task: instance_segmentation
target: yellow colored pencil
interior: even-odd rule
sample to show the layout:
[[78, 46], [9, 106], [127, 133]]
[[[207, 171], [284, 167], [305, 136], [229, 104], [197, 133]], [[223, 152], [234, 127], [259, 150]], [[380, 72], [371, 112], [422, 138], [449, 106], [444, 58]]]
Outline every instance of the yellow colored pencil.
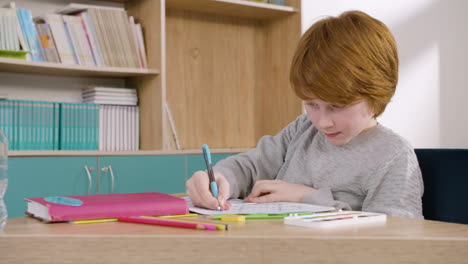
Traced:
[[199, 215], [194, 213], [190, 213], [188, 214], [172, 215], [155, 216], [150, 216], [148, 217], [160, 218], [165, 218], [163, 219], [172, 218], [191, 217]]
[[117, 221], [117, 218], [110, 218], [106, 219], [97, 219], [79, 220], [74, 220], [70, 221], [71, 223], [76, 224], [85, 224], [98, 223], [115, 222]]

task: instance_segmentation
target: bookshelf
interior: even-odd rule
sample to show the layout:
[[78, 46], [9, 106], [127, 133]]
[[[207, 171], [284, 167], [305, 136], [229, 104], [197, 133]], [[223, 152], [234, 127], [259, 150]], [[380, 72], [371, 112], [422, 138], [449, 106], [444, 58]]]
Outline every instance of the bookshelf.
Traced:
[[92, 77], [133, 77], [149, 75], [155, 75], [159, 74], [159, 71], [155, 69], [140, 69], [132, 68], [110, 67], [85, 66], [79, 65], [68, 65], [59, 63], [43, 62], [27, 61], [15, 59], [0, 58], [0, 71], [5, 72], [13, 72], [22, 73], [41, 74], [63, 76]]
[[[288, 0], [285, 6], [237, 0], [105, 0], [109, 2], [123, 3], [129, 14], [134, 16], [144, 27], [148, 64], [148, 69], [111, 68], [72, 66], [50, 63], [24, 62], [8, 59], [0, 59], [0, 71], [33, 74], [86, 77], [123, 78], [127, 87], [137, 87], [140, 101], [140, 152], [127, 152], [118, 154], [137, 155], [147, 153], [182, 153], [199, 149], [203, 143], [209, 144], [213, 151], [237, 152], [254, 146], [260, 137], [266, 134], [275, 134], [302, 112], [300, 100], [294, 95], [289, 85], [289, 64], [301, 34], [300, 21], [300, 0]], [[182, 150], [176, 151], [168, 116], [164, 110], [165, 104], [169, 104]], [[80, 151], [74, 152], [42, 152], [44, 156], [65, 155], [104, 155], [109, 153]], [[10, 153], [15, 156], [41, 155], [40, 152], [19, 151]]]

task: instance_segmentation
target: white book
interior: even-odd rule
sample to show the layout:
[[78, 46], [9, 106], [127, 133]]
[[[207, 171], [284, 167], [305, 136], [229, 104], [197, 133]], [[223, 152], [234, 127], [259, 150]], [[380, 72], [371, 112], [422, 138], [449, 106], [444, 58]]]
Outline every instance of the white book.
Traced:
[[103, 105], [99, 106], [99, 130], [98, 141], [99, 139], [98, 146], [98, 150], [102, 151], [103, 150], [104, 142], [104, 122], [105, 122], [103, 106], [101, 106]]
[[77, 63], [73, 49], [71, 44], [67, 35], [68, 34], [66, 30], [62, 16], [57, 14], [48, 14], [44, 16], [45, 21], [46, 20], [50, 27], [60, 59], [63, 64], [70, 64], [72, 65]]
[[97, 66], [105, 66], [104, 59], [102, 53], [101, 45], [97, 37], [95, 28], [94, 23], [91, 18], [88, 12], [86, 11], [78, 15], [81, 16], [81, 17], [84, 24], [85, 31], [86, 31], [89, 43], [90, 44], [94, 59]]
[[134, 108], [136, 107], [130, 106], [128, 107], [129, 127], [128, 125], [129, 140], [129, 150], [135, 150], [134, 147], [134, 123]]
[[18, 25], [17, 24], [17, 17], [15, 9], [9, 8], [0, 8], [0, 50], [8, 50], [15, 51], [19, 50], [19, 39], [17, 29]]
[[72, 43], [75, 48], [76, 54], [78, 58], [80, 65], [91, 66], [95, 65], [91, 49], [87, 40], [86, 34], [83, 27], [81, 17], [77, 16], [73, 16], [63, 15], [63, 19], [65, 23], [65, 25], [68, 29], [72, 40]]
[[129, 99], [136, 100], [138, 97], [136, 93], [133, 94], [129, 93], [122, 93], [104, 92], [85, 92], [87, 93], [82, 93], [82, 97], [85, 98], [93, 97], [96, 98], [106, 98], [125, 99]]
[[76, 13], [90, 9], [101, 9], [108, 10], [121, 11], [126, 9], [119, 7], [104, 6], [96, 5], [83, 4], [75, 3], [71, 3], [66, 6], [63, 7], [56, 10], [55, 13], [60, 14], [72, 14]]
[[[13, 10], [14, 14], [14, 23], [16, 27], [16, 34], [18, 38], [19, 43], [21, 46], [21, 50], [26, 51], [30, 51], [29, 45], [28, 44], [26, 40], [26, 36], [21, 27], [17, 11], [15, 2], [10, 2], [3, 7], [8, 8], [9, 8]], [[31, 56], [29, 52], [26, 56], [26, 60], [31, 61]]]
[[147, 68], [145, 67], [144, 67], [142, 59], [140, 53], [139, 41], [138, 39], [137, 28], [133, 16], [130, 16], [129, 19], [129, 24], [132, 37], [133, 41], [135, 44], [135, 46], [137, 54], [138, 61], [140, 68]]
[[60, 59], [55, 43], [50, 27], [50, 25], [41, 17], [35, 17], [34, 20], [43, 51], [45, 57], [48, 62], [53, 62], [60, 63]]
[[7, 40], [8, 36], [7, 36], [9, 29], [8, 31], [7, 18], [7, 13], [5, 9], [1, 8], [0, 9], [0, 50], [7, 50]]
[[139, 150], [139, 135], [140, 127], [139, 129], [140, 123], [139, 118], [140, 116], [139, 111], [139, 107], [137, 106], [133, 108], [135, 114], [134, 115], [135, 120], [134, 121], [134, 130], [135, 128], [134, 136], [135, 134], [134, 141], [134, 150]]
[[143, 68], [147, 68], [148, 66], [147, 61], [147, 57], [145, 47], [143, 34], [141, 24], [137, 23], [139, 24], [136, 24], [137, 34], [139, 50], [141, 59], [143, 64]]
[[126, 121], [127, 111], [128, 106], [123, 106], [119, 107], [121, 108], [121, 150], [127, 151], [128, 149], [127, 142], [127, 138], [128, 136], [126, 132], [127, 128], [128, 125]]
[[113, 125], [112, 114], [112, 106], [108, 105], [109, 106], [106, 106], [107, 121], [106, 146], [106, 151], [111, 151], [112, 149], [112, 130], [114, 129]]
[[91, 86], [82, 90], [82, 93], [93, 92], [104, 92], [121, 93], [125, 93], [136, 94], [136, 89], [132, 88], [123, 88], [105, 87], [95, 86]]
[[105, 105], [117, 105], [115, 106], [122, 105], [133, 106], [137, 105], [137, 103], [132, 101], [117, 101], [99, 100], [84, 100], [83, 103], [91, 103]]
[[129, 102], [133, 104], [137, 104], [138, 102], [138, 97], [132, 96], [119, 96], [99, 95], [83, 95], [82, 98], [83, 101], [96, 101], [100, 100], [104, 101], [109, 102], [115, 101], [116, 103], [121, 102]]
[[111, 137], [110, 144], [110, 151], [116, 151], [116, 137], [117, 125], [116, 118], [117, 120], [116, 106], [112, 105], [111, 107], [110, 105], [111, 113], [111, 124], [110, 139]]
[[128, 110], [129, 106], [122, 106], [122, 150], [128, 151], [129, 150], [128, 145], [128, 132], [127, 134], [128, 128]]

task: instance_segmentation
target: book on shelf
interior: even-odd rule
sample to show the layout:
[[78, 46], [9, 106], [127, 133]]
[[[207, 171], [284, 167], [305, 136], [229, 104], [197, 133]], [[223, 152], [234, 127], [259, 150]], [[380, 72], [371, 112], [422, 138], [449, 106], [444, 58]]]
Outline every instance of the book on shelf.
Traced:
[[98, 97], [83, 97], [83, 103], [103, 104], [106, 105], [121, 105], [132, 106], [136, 106], [138, 103], [137, 99], [131, 99], [121, 98], [123, 99], [118, 98]]
[[46, 222], [57, 222], [75, 220], [98, 219], [137, 216], [154, 216], [169, 215], [188, 214], [188, 204], [184, 199], [172, 196], [167, 194], [155, 192], [148, 192], [146, 193], [132, 193], [112, 194], [90, 195], [66, 196], [36, 197], [38, 198], [26, 198], [27, 204], [27, 209], [26, 214], [42, 220]]
[[56, 10], [55, 9], [55, 13], [62, 14], [72, 14], [77, 13], [91, 9], [100, 9], [104, 10], [121, 11], [125, 11], [125, 9], [120, 7], [107, 6], [93, 5], [89, 4], [73, 3], [69, 3], [69, 4]]
[[56, 11], [56, 14], [47, 14], [33, 19], [31, 10], [19, 8], [12, 2], [4, 8], [0, 8], [0, 23], [2, 30], [0, 30], [0, 50], [8, 49], [28, 51], [27, 60], [39, 61], [58, 62], [66, 64], [76, 64], [88, 66], [97, 66], [135, 68], [147, 68], [147, 60], [141, 24], [135, 22], [134, 18], [128, 16], [125, 8], [79, 4], [72, 3]]
[[138, 106], [118, 105], [109, 105], [105, 104], [100, 106], [99, 113], [99, 150], [104, 151], [122, 151], [139, 150], [139, 110]]
[[90, 87], [83, 90], [82, 93], [82, 98], [83, 102], [95, 103], [100, 104], [123, 105], [129, 105], [136, 106], [138, 103], [138, 99], [136, 89], [124, 88], [100, 87]]
[[91, 103], [60, 103], [60, 139], [59, 141], [60, 145], [59, 150], [98, 150], [99, 142], [99, 105]]
[[137, 47], [139, 61], [142, 68], [147, 68], [148, 66], [144, 40], [142, 27], [140, 23], [135, 23], [134, 18], [130, 16], [130, 24]]
[[101, 50], [104, 65], [114, 67], [142, 68], [143, 64], [139, 62], [141, 60], [138, 49], [139, 45], [135, 40], [132, 25], [125, 9], [121, 8], [90, 5], [71, 3], [55, 12], [63, 15], [73, 15], [82, 17], [86, 17], [87, 24], [92, 24], [92, 29], [86, 31], [89, 36], [91, 46], [96, 46], [96, 52]]
[[97, 150], [99, 145], [99, 105], [86, 103], [61, 103], [37, 101], [17, 100], [0, 100], [0, 128], [5, 131], [10, 143], [10, 150]]
[[[18, 43], [19, 41], [20, 49], [13, 49], [17, 51], [19, 51], [20, 50], [27, 53], [25, 54], [26, 60], [31, 60], [31, 57], [29, 51], [30, 49], [26, 41], [26, 37], [24, 32], [22, 30], [19, 19], [18, 13], [15, 2], [11, 2], [3, 6], [5, 9], [9, 9], [9, 16], [13, 16], [13, 22], [12, 20], [13, 25], [9, 25], [11, 26], [10, 30], [14, 29], [13, 30], [12, 34], [15, 35], [15, 30], [16, 32], [17, 39]], [[12, 40], [16, 43], [13, 45], [17, 46], [16, 41], [16, 40]]]
[[34, 18], [34, 22], [35, 22], [38, 35], [45, 58], [48, 62], [51, 62], [60, 63], [60, 59], [50, 27], [50, 26], [46, 21], [45, 19], [39, 18]]
[[17, 18], [15, 10], [11, 8], [0, 8], [0, 50], [20, 51], [20, 46], [19, 39], [17, 29]]
[[82, 91], [83, 94], [92, 92], [95, 93], [120, 93], [127, 94], [136, 95], [137, 93], [135, 88], [121, 88], [109, 87], [93, 86], [89, 86], [91, 87], [84, 88]]
[[19, 21], [21, 28], [29, 49], [31, 57], [30, 57], [32, 61], [37, 61], [41, 62], [45, 60], [39, 40], [37, 32], [34, 24], [32, 15], [31, 11], [26, 9], [16, 8], [17, 13]]
[[101, 47], [97, 38], [95, 27], [93, 22], [88, 12], [84, 11], [76, 15], [81, 18], [82, 22], [88, 43], [91, 48], [92, 53], [96, 66], [105, 66]]
[[72, 65], [77, 64], [77, 60], [75, 54], [72, 44], [69, 40], [68, 34], [63, 20], [62, 16], [57, 14], [46, 14], [45, 16], [37, 18], [39, 20], [43, 20], [49, 25], [52, 36], [56, 45], [57, 52], [59, 56], [61, 63], [66, 64]]
[[9, 140], [9, 146], [10, 150], [58, 150], [58, 117], [59, 115], [57, 103], [37, 101], [15, 100], [0, 100], [0, 126]]
[[82, 20], [81, 16], [74, 16], [64, 15], [62, 16], [65, 26], [65, 27], [68, 32], [71, 41], [71, 45], [73, 45], [76, 57], [79, 65], [92, 66], [96, 65], [94, 60], [92, 51], [86, 36], [85, 28], [83, 27]]

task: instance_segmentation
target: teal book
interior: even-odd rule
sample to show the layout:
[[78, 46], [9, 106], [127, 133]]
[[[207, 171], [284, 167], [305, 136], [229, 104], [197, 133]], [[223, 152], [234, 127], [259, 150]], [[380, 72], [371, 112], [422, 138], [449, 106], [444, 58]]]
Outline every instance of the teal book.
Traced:
[[67, 120], [69, 119], [68, 112], [69, 114], [69, 108], [67, 104], [68, 103], [62, 103], [58, 105], [60, 105], [59, 130], [59, 149], [62, 150], [67, 150], [69, 149], [69, 145], [68, 141], [69, 133], [68, 134], [69, 129], [69, 125]]
[[53, 150], [59, 150], [59, 146], [60, 138], [59, 139], [60, 131], [60, 103], [53, 103], [53, 130], [52, 134], [53, 142]]
[[98, 150], [98, 136], [97, 131], [99, 115], [99, 104], [83, 103], [82, 119], [80, 123], [82, 126], [82, 133], [84, 142], [83, 143], [83, 150]]
[[17, 146], [18, 150], [24, 150], [25, 145], [24, 143], [25, 131], [24, 126], [25, 128], [25, 121], [24, 104], [23, 102], [18, 100], [17, 102], [18, 112], [18, 130], [17, 132], [18, 136], [17, 141], [18, 139]]
[[22, 122], [23, 133], [22, 146], [22, 150], [33, 150], [33, 138], [34, 128], [32, 122], [32, 101], [22, 101], [22, 112], [23, 124]]
[[100, 106], [97, 104], [93, 104], [93, 108], [92, 112], [93, 112], [92, 132], [92, 150], [99, 150], [99, 129], [100, 119], [99, 121], [100, 113]]

